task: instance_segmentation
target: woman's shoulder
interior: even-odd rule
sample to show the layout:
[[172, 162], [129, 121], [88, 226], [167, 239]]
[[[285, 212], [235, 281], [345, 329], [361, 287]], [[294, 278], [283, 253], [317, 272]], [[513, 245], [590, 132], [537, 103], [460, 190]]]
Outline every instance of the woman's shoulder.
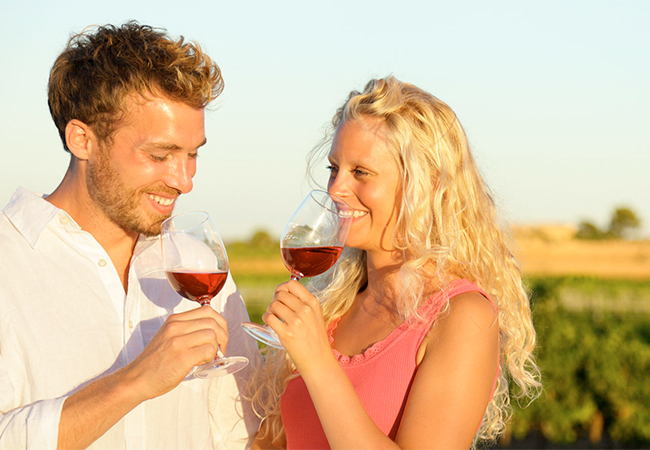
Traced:
[[466, 280], [456, 280], [449, 288], [447, 294], [447, 307], [438, 312], [433, 323], [424, 337], [418, 352], [418, 363], [427, 354], [429, 349], [434, 347], [439, 348], [453, 342], [455, 346], [461, 344], [484, 339], [488, 341], [498, 340], [498, 312], [492, 302], [482, 290]]
[[458, 294], [450, 298], [449, 303], [448, 313], [440, 317], [440, 322], [447, 322], [446, 326], [459, 327], [468, 327], [475, 326], [482, 330], [487, 329], [495, 325], [498, 316], [496, 308], [490, 300], [481, 291], [468, 291]]

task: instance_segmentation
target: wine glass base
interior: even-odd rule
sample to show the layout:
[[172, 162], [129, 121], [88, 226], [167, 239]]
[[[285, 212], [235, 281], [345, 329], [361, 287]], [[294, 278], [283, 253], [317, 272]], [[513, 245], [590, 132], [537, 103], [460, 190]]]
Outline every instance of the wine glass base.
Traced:
[[242, 322], [241, 327], [249, 334], [259, 341], [271, 347], [284, 350], [284, 348], [281, 343], [277, 335], [270, 327], [266, 326], [262, 326], [258, 324], [250, 322]]
[[229, 375], [239, 371], [246, 367], [250, 361], [245, 357], [226, 357], [224, 358], [219, 358], [207, 364], [197, 367], [193, 374], [195, 377], [205, 379]]

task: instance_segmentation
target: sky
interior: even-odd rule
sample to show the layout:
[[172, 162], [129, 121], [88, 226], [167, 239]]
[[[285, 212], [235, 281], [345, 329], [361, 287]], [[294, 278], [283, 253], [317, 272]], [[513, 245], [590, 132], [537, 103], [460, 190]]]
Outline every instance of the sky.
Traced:
[[[643, 222], [642, 234], [650, 238], [650, 26], [650, 1], [457, 0], [203, 1], [30, 1], [0, 0], [0, 40], [4, 45], [0, 59], [0, 205], [5, 205], [19, 185], [40, 193], [51, 193], [62, 179], [69, 162], [47, 108], [48, 71], [70, 37], [90, 25], [119, 24], [132, 19], [198, 42], [222, 69], [226, 88], [206, 114], [207, 145], [201, 149], [193, 191], [180, 199], [175, 211], [202, 209], [210, 212], [224, 240], [245, 239], [261, 228], [278, 237], [290, 216], [310, 188], [305, 175], [307, 152], [321, 141], [325, 127], [351, 90], [361, 90], [368, 80], [392, 75], [428, 91], [451, 106], [465, 128], [477, 163], [493, 192], [502, 218], [513, 224], [576, 224], [586, 220], [605, 228], [615, 208], [623, 205], [634, 210]], [[326, 184], [325, 162], [318, 179]]]

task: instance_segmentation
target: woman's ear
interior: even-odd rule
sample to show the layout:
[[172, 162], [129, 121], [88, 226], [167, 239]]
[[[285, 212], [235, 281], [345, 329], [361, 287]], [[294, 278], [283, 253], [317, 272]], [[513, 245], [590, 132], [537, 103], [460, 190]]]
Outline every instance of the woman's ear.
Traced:
[[65, 131], [66, 143], [69, 150], [75, 157], [81, 160], [88, 160], [92, 149], [96, 145], [97, 139], [90, 127], [86, 124], [76, 119], [73, 119], [67, 123]]

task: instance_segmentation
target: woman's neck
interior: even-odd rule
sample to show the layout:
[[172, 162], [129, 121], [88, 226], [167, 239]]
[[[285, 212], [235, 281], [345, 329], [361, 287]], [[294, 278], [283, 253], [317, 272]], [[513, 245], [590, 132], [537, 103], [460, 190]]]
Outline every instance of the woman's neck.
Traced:
[[397, 252], [367, 252], [367, 284], [365, 288], [358, 296], [358, 305], [369, 312], [373, 312], [377, 314], [391, 316], [398, 316], [397, 309], [397, 299], [399, 291], [397, 275], [403, 263], [401, 255]]

